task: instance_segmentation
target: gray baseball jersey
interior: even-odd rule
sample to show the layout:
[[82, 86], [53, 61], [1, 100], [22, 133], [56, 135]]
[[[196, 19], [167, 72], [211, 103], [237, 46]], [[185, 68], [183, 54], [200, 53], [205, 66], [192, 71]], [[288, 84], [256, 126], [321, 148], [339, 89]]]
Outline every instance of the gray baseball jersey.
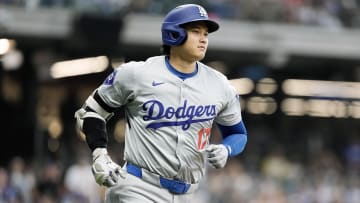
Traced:
[[204, 149], [208, 142], [213, 122], [228, 126], [236, 124], [242, 120], [240, 105], [237, 93], [224, 75], [200, 62], [197, 62], [198, 72], [192, 77], [183, 80], [170, 71], [165, 62], [165, 56], [156, 56], [140, 62], [130, 62], [122, 65], [113, 72], [98, 89], [99, 95], [107, 105], [117, 108], [124, 105], [128, 122], [125, 133], [125, 160], [167, 178], [174, 178], [191, 183], [198, 183], [205, 172], [206, 156]]

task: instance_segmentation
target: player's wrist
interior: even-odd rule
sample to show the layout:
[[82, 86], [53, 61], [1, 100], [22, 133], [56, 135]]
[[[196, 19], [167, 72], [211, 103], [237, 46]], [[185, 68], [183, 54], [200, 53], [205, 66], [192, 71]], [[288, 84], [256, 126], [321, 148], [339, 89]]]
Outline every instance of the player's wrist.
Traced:
[[226, 149], [228, 153], [228, 155], [229, 157], [232, 151], [231, 146], [226, 144], [223, 144], [223, 145]]
[[99, 148], [95, 148], [92, 153], [93, 161], [94, 161], [99, 157], [104, 155], [108, 155], [107, 149], [105, 148], [97, 147]]

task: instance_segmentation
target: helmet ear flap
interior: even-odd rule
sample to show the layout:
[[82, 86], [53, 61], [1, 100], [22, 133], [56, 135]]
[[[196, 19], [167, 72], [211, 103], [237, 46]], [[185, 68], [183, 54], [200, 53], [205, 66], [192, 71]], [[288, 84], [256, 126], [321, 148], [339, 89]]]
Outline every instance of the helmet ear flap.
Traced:
[[187, 36], [186, 32], [183, 28], [179, 28], [177, 29], [171, 29], [163, 30], [163, 43], [167, 45], [174, 46], [176, 46], [181, 44], [184, 42], [185, 42]]
[[179, 37], [180, 36], [178, 32], [171, 31], [168, 33], [170, 38], [174, 40], [177, 40]]

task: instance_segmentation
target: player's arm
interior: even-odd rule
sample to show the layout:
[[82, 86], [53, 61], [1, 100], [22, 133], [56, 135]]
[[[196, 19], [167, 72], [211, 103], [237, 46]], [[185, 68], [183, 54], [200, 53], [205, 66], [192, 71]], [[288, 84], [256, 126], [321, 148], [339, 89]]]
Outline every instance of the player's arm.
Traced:
[[101, 185], [108, 186], [112, 186], [116, 184], [121, 174], [121, 167], [111, 160], [106, 149], [108, 140], [107, 136], [106, 125], [107, 120], [109, 120], [113, 114], [114, 108], [109, 107], [100, 97], [97, 90], [93, 94], [88, 97], [83, 107], [76, 111], [75, 116], [77, 123], [78, 128], [84, 133], [86, 137], [86, 141], [89, 147], [92, 151], [93, 162], [92, 169], [93, 174], [97, 183]]
[[[243, 122], [241, 118], [241, 111], [239, 97], [233, 87], [229, 85], [227, 80], [226, 80], [228, 87], [224, 98], [228, 98], [228, 101], [225, 106], [223, 110], [219, 113], [218, 118], [214, 121], [216, 122], [223, 137], [222, 144], [211, 144], [207, 147], [209, 162], [216, 168], [223, 168], [227, 161], [228, 157], [235, 156], [241, 153], [244, 149], [247, 142], [247, 134], [246, 129]], [[233, 125], [225, 125], [228, 123], [237, 123]]]
[[227, 147], [229, 156], [232, 157], [237, 155], [241, 153], [244, 149], [246, 145], [247, 141], [247, 131], [243, 122], [244, 121], [240, 121], [240, 122], [234, 125], [230, 126], [226, 126], [218, 124], [218, 127], [221, 133], [223, 138], [222, 143], [223, 144]]
[[230, 126], [226, 126], [218, 124], [219, 129], [221, 132], [223, 139], [222, 144], [211, 144], [207, 146], [206, 150], [208, 153], [208, 158], [211, 165], [216, 168], [223, 168], [227, 161], [228, 157], [236, 156], [241, 153], [244, 149], [247, 142], [247, 134], [246, 129], [242, 121], [234, 125]]
[[75, 117], [77, 121], [78, 128], [86, 135], [86, 141], [90, 149], [93, 151], [97, 148], [106, 148], [108, 140], [106, 129], [106, 124], [108, 120], [112, 117], [114, 111], [124, 105], [131, 91], [127, 91], [126, 85], [128, 80], [132, 80], [132, 73], [130, 68], [123, 68], [123, 67], [114, 70], [106, 79], [87, 99], [84, 104], [82, 108], [75, 113]]
[[112, 186], [116, 184], [120, 176], [122, 176], [122, 170], [119, 165], [112, 161], [107, 151], [108, 137], [106, 129], [106, 123], [112, 116], [114, 111], [127, 103], [128, 99], [132, 99], [133, 87], [132, 82], [135, 76], [133, 67], [137, 64], [141, 63], [128, 63], [122, 65], [114, 70], [96, 90], [88, 97], [83, 106], [75, 114], [78, 128], [85, 134], [87, 143], [92, 152], [93, 161], [92, 170], [97, 183], [106, 186]]

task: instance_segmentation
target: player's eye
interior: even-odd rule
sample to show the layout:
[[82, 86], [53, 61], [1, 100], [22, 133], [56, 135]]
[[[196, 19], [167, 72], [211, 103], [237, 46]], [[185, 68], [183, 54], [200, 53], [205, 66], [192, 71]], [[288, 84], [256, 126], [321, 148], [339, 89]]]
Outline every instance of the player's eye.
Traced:
[[191, 29], [190, 31], [194, 33], [200, 33], [200, 30], [198, 29]]

